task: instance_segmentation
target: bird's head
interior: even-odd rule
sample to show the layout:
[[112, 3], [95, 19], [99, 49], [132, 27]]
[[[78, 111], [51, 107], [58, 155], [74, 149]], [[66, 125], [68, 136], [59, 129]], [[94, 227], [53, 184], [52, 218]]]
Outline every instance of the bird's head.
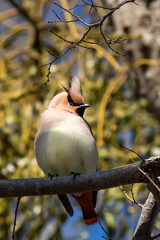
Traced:
[[49, 105], [49, 108], [56, 108], [58, 109], [70, 111], [70, 112], [75, 113], [82, 117], [83, 117], [84, 111], [86, 107], [87, 109], [90, 105], [89, 104], [85, 104], [82, 92], [82, 90], [79, 79], [76, 77], [75, 76], [72, 80], [72, 81], [70, 84], [69, 89], [67, 89], [62, 85], [66, 92], [62, 92], [62, 93], [56, 95], [51, 101]]

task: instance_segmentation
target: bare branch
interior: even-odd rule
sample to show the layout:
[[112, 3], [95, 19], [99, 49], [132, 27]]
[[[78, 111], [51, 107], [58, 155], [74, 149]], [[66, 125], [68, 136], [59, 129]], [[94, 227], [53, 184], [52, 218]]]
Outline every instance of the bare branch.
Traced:
[[59, 16], [53, 8], [52, 10], [56, 16], [59, 20], [61, 22], [62, 22], [61, 18]]
[[[91, 4], [86, 2], [83, 0], [82, 0], [84, 4], [77, 4], [72, 7], [69, 9], [67, 10], [72, 10], [78, 7], [81, 7], [86, 6], [84, 7], [89, 6], [90, 7], [89, 12], [90, 15], [92, 8], [94, 8], [96, 12], [98, 7], [99, 8], [107, 10], [113, 10], [114, 8], [104, 6], [100, 5], [97, 5], [93, 4], [93, 1]], [[60, 13], [62, 13], [66, 12], [66, 10], [64, 10]]]
[[149, 240], [153, 240], [159, 238], [160, 237], [160, 233], [154, 236], [149, 238]]
[[[142, 168], [142, 162], [137, 163], [131, 164], [121, 167], [91, 174], [83, 174], [75, 180], [73, 180], [73, 177], [65, 176], [67, 177], [55, 177], [51, 182], [50, 178], [38, 178], [18, 179], [4, 180], [0, 180], [0, 198], [11, 197], [32, 196], [58, 194], [63, 194], [80, 192], [84, 192], [103, 189], [115, 187], [122, 185], [144, 182], [148, 183], [150, 180], [143, 174], [138, 170], [137, 166]], [[158, 176], [160, 176], [160, 157], [155, 157], [145, 160], [145, 164], [143, 166], [144, 169], [151, 169], [152, 172]]]
[[[127, 150], [136, 154], [142, 161], [142, 162], [146, 162], [145, 161], [138, 153], [133, 150], [121, 145], [119, 146]], [[133, 160], [132, 159], [132, 161], [133, 161]]]
[[69, 23], [78, 22], [79, 20], [74, 19], [76, 20], [64, 21], [65, 20], [61, 21], [63, 20], [59, 21], [56, 20], [48, 21], [49, 25], [51, 23], [60, 23], [58, 22]]
[[156, 201], [159, 211], [160, 211], [160, 194], [159, 187], [157, 190], [157, 185], [158, 187], [160, 186], [160, 182], [158, 177], [154, 174], [152, 174], [152, 176], [153, 180], [152, 180], [155, 184], [154, 186], [152, 182], [149, 182], [147, 185], [149, 191], [152, 192], [153, 195]]
[[120, 187], [123, 192], [128, 200], [130, 201], [132, 205], [136, 205], [135, 204], [139, 206], [141, 209], [142, 207], [142, 205], [135, 200], [133, 190], [133, 184], [132, 187], [130, 190], [131, 190], [132, 198], [129, 197], [129, 196], [123, 187], [121, 185]]
[[39, 27], [38, 21], [30, 15], [26, 9], [20, 4], [16, 3], [18, 2], [14, 0], [8, 0], [8, 2], [12, 4], [26, 20], [33, 26], [34, 32], [34, 40], [32, 45], [34, 49], [35, 48], [40, 54], [42, 51], [40, 40], [40, 36], [41, 32], [43, 29], [44, 28]]
[[[90, 26], [87, 30], [78, 41], [71, 43], [70, 41], [65, 39], [63, 37], [59, 37], [64, 40], [62, 41], [69, 42], [72, 44], [66, 49], [66, 50], [59, 55], [60, 56], [55, 57], [55, 55], [50, 54], [53, 56], [54, 56], [54, 60], [47, 64], [44, 65], [48, 65], [48, 69], [47, 80], [45, 83], [46, 87], [48, 85], [46, 84], [50, 81], [49, 77], [51, 73], [50, 69], [51, 69], [52, 64], [58, 59], [65, 55], [72, 49], [78, 47], [76, 46], [80, 46], [83, 47], [79, 44], [84, 40], [86, 36], [89, 32], [91, 30]], [[51, 33], [53, 33], [57, 36], [59, 35], [57, 34], [56, 34], [53, 32]]]
[[[76, 22], [81, 22], [87, 29], [80, 38], [79, 40], [75, 41], [68, 40], [66, 39], [62, 36], [52, 31], [51, 32], [57, 37], [65, 42], [70, 44], [67, 49], [64, 50], [60, 55], [56, 57], [54, 55], [54, 60], [47, 64], [48, 66], [48, 71], [46, 85], [50, 80], [49, 81], [50, 73], [51, 75], [50, 69], [53, 63], [60, 58], [65, 55], [72, 49], [78, 47], [80, 47], [93, 50], [93, 48], [89, 46], [91, 44], [104, 45], [108, 46], [109, 49], [117, 54], [124, 56], [124, 54], [122, 54], [117, 51], [111, 47], [111, 44], [118, 43], [122, 42], [122, 41], [126, 40], [125, 38], [121, 39], [120, 38], [113, 40], [106, 37], [103, 28], [104, 23], [108, 17], [112, 16], [113, 13], [124, 5], [128, 3], [135, 3], [135, 0], [126, 0], [118, 4], [114, 7], [112, 8], [93, 4], [93, 1], [90, 2], [92, 3], [88, 3], [84, 0], [82, 0], [83, 4], [78, 4], [68, 9], [67, 9], [62, 5], [58, 3], [54, 0], [49, 0], [51, 3], [58, 7], [62, 10], [62, 13], [66, 12], [73, 17], [73, 20], [66, 21], [62, 19], [61, 18], [56, 12], [55, 10], [52, 10], [56, 16], [58, 20], [54, 20], [47, 22], [50, 23], [61, 23], [66, 24]], [[87, 5], [90, 9], [89, 10], [89, 15], [93, 7], [94, 8], [96, 12], [97, 8], [102, 8], [108, 11], [101, 19], [102, 20], [92, 23], [87, 23], [76, 14], [71, 11], [78, 7], [82, 7], [82, 6], [86, 7]], [[102, 43], [98, 42], [94, 42], [85, 40], [85, 39], [88, 35], [90, 31], [93, 27], [98, 27], [102, 38], [105, 41]], [[88, 43], [88, 46], [84, 45]], [[80, 43], [84, 43], [85, 44], [80, 44]]]
[[[145, 204], [143, 205], [142, 210], [141, 216], [138, 223], [132, 240], [140, 240], [138, 239], [146, 240], [151, 239], [151, 234], [154, 223], [160, 210], [160, 187], [159, 189], [160, 183], [158, 178], [149, 168], [147, 171], [149, 174], [144, 171], [137, 165], [137, 169], [150, 181], [147, 184], [148, 188], [151, 192]], [[145, 159], [142, 163], [144, 164], [145, 163]], [[133, 158], [132, 161], [134, 162]]]
[[36, 19], [33, 19], [23, 7], [17, 4], [18, 3], [14, 0], [8, 0], [17, 10], [18, 8], [18, 10], [24, 18], [26, 18], [34, 27], [38, 28], [37, 23], [35, 20]]
[[132, 195], [132, 198], [135, 204], [136, 204], [141, 208], [142, 208], [142, 204], [138, 203], [135, 199], [134, 196], [133, 187], [133, 183], [132, 186], [130, 190]]
[[66, 39], [58, 34], [51, 30], [49, 31], [56, 36], [61, 39], [65, 42], [72, 44], [74, 44], [74, 42], [72, 41], [70, 41]]
[[[138, 170], [145, 176], [146, 176], [146, 179], [147, 177], [149, 181], [158, 191], [160, 194], [160, 189], [158, 185], [153, 181], [149, 175], [145, 172], [137, 165]], [[131, 158], [133, 162], [135, 161]], [[152, 171], [150, 170], [149, 170], [150, 172]]]
[[101, 228], [107, 236], [108, 237], [106, 237], [102, 235], [102, 238], [110, 240], [112, 240], [112, 239], [108, 232], [102, 225], [99, 219], [99, 224]]
[[15, 232], [16, 222], [18, 210], [19, 205], [21, 197], [18, 197], [17, 202], [15, 213], [14, 221], [13, 226], [12, 239], [14, 240], [15, 238]]
[[150, 193], [145, 203], [142, 208], [142, 212], [139, 220], [132, 240], [140, 240], [138, 239], [145, 240], [149, 240], [151, 236], [152, 229], [159, 212], [156, 202], [152, 193]]
[[79, 21], [85, 25], [85, 26], [89, 27], [89, 24], [88, 24], [82, 20], [79, 16], [73, 13], [68, 9], [64, 8], [64, 7], [53, 0], [49, 0], [49, 1], [60, 8], [64, 10], [74, 17]]

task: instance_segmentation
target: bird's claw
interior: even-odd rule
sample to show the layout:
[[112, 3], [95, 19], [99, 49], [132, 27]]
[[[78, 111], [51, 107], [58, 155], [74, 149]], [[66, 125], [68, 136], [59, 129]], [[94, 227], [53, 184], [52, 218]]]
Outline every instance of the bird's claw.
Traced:
[[73, 180], [74, 178], [75, 180], [78, 175], [80, 178], [81, 173], [70, 172], [70, 175], [73, 175]]
[[58, 174], [54, 175], [55, 174], [50, 174], [49, 172], [48, 176], [49, 178], [50, 176], [51, 182], [54, 177], [58, 177]]

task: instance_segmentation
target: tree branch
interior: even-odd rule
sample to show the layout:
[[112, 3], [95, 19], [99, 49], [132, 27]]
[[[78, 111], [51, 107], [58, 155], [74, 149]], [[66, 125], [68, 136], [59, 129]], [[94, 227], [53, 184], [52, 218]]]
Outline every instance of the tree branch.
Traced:
[[35, 19], [33, 19], [23, 7], [17, 4], [17, 2], [13, 0], [8, 0], [8, 2], [9, 2], [19, 11], [21, 15], [25, 18], [35, 27], [37, 27], [37, 21], [36, 23]]
[[[156, 202], [157, 206], [160, 212], [160, 191], [156, 188], [158, 187], [156, 187], [151, 183], [153, 182], [150, 182], [146, 185], [148, 186], [148, 190], [152, 193]], [[159, 177], [158, 179], [155, 175], [154, 177], [154, 181], [157, 186], [160, 187], [160, 186]]]
[[[48, 65], [48, 69], [47, 80], [45, 83], [46, 86], [49, 81], [50, 81], [50, 76], [51, 72], [50, 70], [53, 63], [63, 56], [67, 54], [72, 48], [80, 47], [94, 50], [90, 46], [90, 44], [101, 45], [108, 46], [109, 49], [114, 52], [120, 55], [124, 55], [125, 54], [121, 54], [112, 47], [111, 48], [111, 44], [118, 43], [122, 42], [122, 41], [126, 40], [125, 38], [111, 39], [107, 38], [105, 32], [103, 28], [103, 26], [107, 18], [111, 17], [113, 13], [123, 6], [128, 3], [132, 3], [136, 4], [135, 0], [127, 0], [123, 1], [112, 8], [100, 6], [101, 5], [94, 5], [92, 0], [90, 4], [83, 0], [83, 4], [77, 4], [72, 7], [68, 9], [63, 6], [63, 4], [58, 3], [54, 0], [49, 0], [52, 4], [62, 10], [63, 11], [59, 14], [54, 9], [53, 11], [55, 15], [58, 20], [47, 21], [49, 22], [47, 23], [58, 23], [65, 24], [65, 26], [70, 23], [76, 22], [80, 22], [84, 27], [85, 30], [81, 38], [81, 35], [79, 39], [79, 40], [74, 41], [74, 40], [65, 39], [64, 37], [52, 31], [50, 32], [53, 34], [57, 37], [65, 42], [69, 43], [69, 46], [60, 53], [60, 55], [55, 57], [55, 53], [51, 54], [54, 58], [52, 61], [44, 65]], [[96, 21], [92, 23], [89, 23], [85, 21], [72, 11], [73, 10], [79, 7], [89, 7], [89, 14], [90, 14], [92, 7], [96, 12], [97, 8], [101, 8], [105, 9], [107, 13], [105, 13], [99, 21]], [[99, 28], [100, 35], [103, 40], [103, 43], [88, 41], [86, 39], [89, 35], [90, 30], [95, 27]], [[64, 12], [68, 13], [73, 19], [74, 20], [71, 20], [67, 21], [60, 17], [60, 14]]]
[[[159, 187], [160, 185], [159, 178], [158, 180], [157, 176], [152, 173], [151, 172], [152, 181], [149, 181], [147, 185], [150, 192], [148, 198], [145, 203], [142, 207], [142, 212], [139, 220], [132, 240], [138, 240], [140, 239], [145, 240], [152, 239], [156, 239], [156, 236], [152, 238], [151, 235], [153, 226], [160, 210], [160, 193], [159, 188], [157, 190], [157, 186]], [[153, 184], [153, 180], [155, 184], [156, 184], [156, 186]]]
[[132, 240], [149, 240], [151, 235], [152, 229], [156, 219], [159, 212], [156, 202], [152, 193], [150, 193], [145, 203], [142, 208], [142, 212], [139, 220]]
[[41, 29], [42, 30], [44, 29], [39, 28], [39, 26], [38, 21], [31, 16], [27, 11], [27, 10], [18, 4], [17, 3], [15, 0], [8, 0], [8, 2], [12, 4], [19, 12], [32, 26], [34, 30], [34, 37], [33, 48], [35, 48], [40, 54], [42, 51], [41, 43], [40, 38]]
[[17, 202], [16, 209], [15, 210], [15, 214], [13, 226], [12, 239], [15, 240], [15, 230], [17, 217], [18, 209], [21, 197], [18, 197]]
[[130, 197], [129, 196], [124, 188], [121, 186], [120, 187], [126, 197], [130, 202], [132, 206], [135, 204], [141, 208], [142, 208], [142, 204], [139, 203], [135, 200], [133, 190], [133, 185], [132, 183], [132, 188], [130, 189], [132, 196], [132, 198]]
[[144, 163], [140, 162], [135, 163], [131, 164], [121, 167], [109, 170], [103, 172], [99, 172], [91, 174], [83, 174], [75, 179], [69, 176], [61, 177], [56, 177], [51, 181], [49, 177], [43, 178], [36, 178], [20, 179], [0, 180], [0, 198], [12, 197], [33, 196], [43, 195], [62, 194], [91, 191], [115, 187], [122, 185], [137, 183], [143, 182], [148, 184], [149, 180], [142, 172], [141, 173], [137, 167], [138, 166], [146, 172], [150, 171], [160, 177], [160, 157], [153, 157], [149, 159], [146, 159]]

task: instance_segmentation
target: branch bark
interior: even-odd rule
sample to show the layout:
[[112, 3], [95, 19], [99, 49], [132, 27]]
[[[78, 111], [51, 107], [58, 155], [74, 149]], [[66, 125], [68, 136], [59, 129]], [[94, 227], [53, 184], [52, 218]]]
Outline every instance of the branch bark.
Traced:
[[[132, 240], [140, 240], [138, 239], [145, 240], [152, 239], [151, 235], [153, 226], [155, 222], [157, 217], [160, 210], [160, 193], [157, 189], [152, 183], [153, 182], [149, 182], [147, 185], [150, 192], [150, 193], [145, 203], [142, 208], [142, 212], [139, 220], [134, 233], [133, 238]], [[158, 187], [160, 186], [159, 178], [153, 174], [152, 178]]]
[[137, 166], [141, 168], [145, 172], [151, 172], [160, 177], [160, 157], [153, 157], [145, 160], [146, 161], [142, 163], [141, 161], [136, 163], [131, 164], [121, 167], [101, 172], [90, 174], [81, 175], [75, 179], [69, 176], [61, 177], [56, 177], [51, 181], [49, 177], [43, 178], [36, 178], [20, 179], [0, 180], [0, 198], [12, 197], [33, 196], [43, 195], [62, 194], [91, 191], [115, 187], [122, 185], [137, 183], [143, 182], [148, 183], [149, 181], [147, 177], [142, 173], [138, 170]]
[[151, 234], [153, 226], [158, 215], [159, 211], [158, 207], [156, 203], [156, 201], [152, 193], [150, 193], [145, 203], [142, 208], [142, 212], [136, 228], [134, 234], [133, 239], [131, 240], [146, 240], [150, 239]]

